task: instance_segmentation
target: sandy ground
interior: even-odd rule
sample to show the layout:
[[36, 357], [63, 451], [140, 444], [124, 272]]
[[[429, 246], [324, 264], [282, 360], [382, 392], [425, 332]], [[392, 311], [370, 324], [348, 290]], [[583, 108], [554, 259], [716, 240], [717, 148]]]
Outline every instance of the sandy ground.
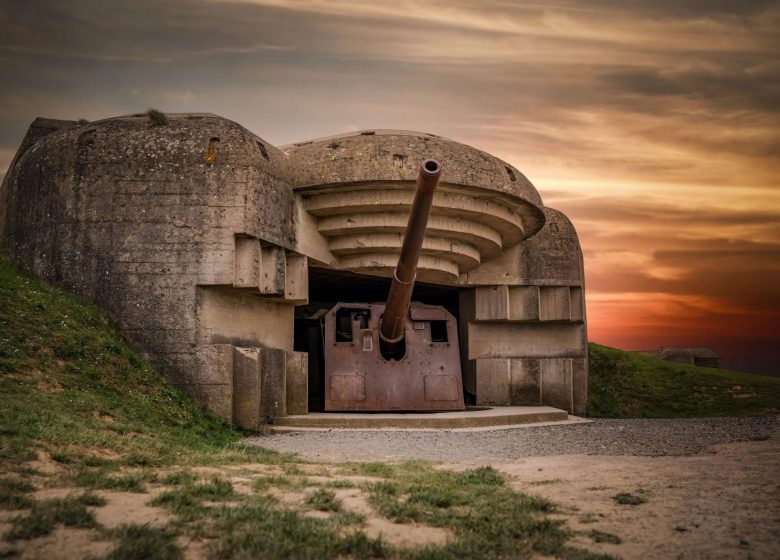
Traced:
[[[115, 544], [98, 530], [69, 528], [60, 525], [51, 533], [42, 537], [11, 542], [0, 540], [0, 558], [67, 560], [78, 558], [100, 558], [110, 553]], [[341, 502], [343, 510], [363, 515], [365, 521], [359, 528], [370, 538], [381, 538], [391, 545], [403, 548], [417, 548], [429, 545], [440, 545], [455, 537], [448, 530], [417, 523], [396, 523], [379, 515], [369, 503], [366, 491], [361, 487], [334, 489], [335, 497]], [[127, 524], [163, 527], [173, 518], [165, 509], [151, 505], [151, 501], [165, 489], [161, 486], [151, 486], [145, 493], [118, 492], [98, 490], [93, 492], [106, 500], [105, 505], [88, 508], [95, 514], [97, 522], [105, 529], [113, 529]], [[284, 475], [284, 470], [275, 465], [238, 464], [221, 467], [195, 467], [192, 472], [206, 476], [217, 475], [231, 482], [239, 494], [255, 494], [251, 484], [258, 478]], [[340, 474], [339, 467], [331, 464], [304, 464], [297, 467], [312, 482], [347, 482], [357, 485], [373, 482], [381, 482], [382, 478]], [[330, 518], [334, 513], [315, 510], [305, 504], [307, 496], [316, 488], [297, 490], [271, 487], [266, 491], [278, 499], [282, 506], [298, 511], [304, 515], [319, 518]], [[184, 560], [204, 560], [209, 557], [209, 540], [195, 539], [182, 535], [175, 540], [182, 551]], [[42, 486], [32, 494], [36, 501], [59, 499], [82, 494], [84, 489], [73, 487], [45, 487], [46, 479], [41, 477], [35, 481]], [[29, 515], [29, 509], [12, 511], [0, 510], [0, 538], [11, 529], [14, 518]], [[48, 464], [49, 458], [41, 455], [36, 463]], [[231, 505], [230, 501], [212, 505]]]
[[[477, 440], [537, 440], [543, 434], [548, 440], [510, 451], [500, 445], [482, 457], [466, 454], [461, 450], [473, 443], [468, 434], [438, 434], [448, 442], [459, 440], [443, 465], [457, 470], [473, 466], [475, 462], [491, 465], [509, 475], [515, 488], [549, 498], [559, 506], [558, 517], [579, 534], [573, 541], [586, 548], [629, 559], [780, 559], [780, 425], [776, 419], [724, 419], [709, 421], [611, 421], [592, 425], [516, 430], [520, 434], [478, 434]], [[386, 460], [403, 443], [406, 450], [400, 455], [442, 459], [437, 447], [410, 446], [409, 433], [363, 432], [352, 447], [332, 445], [344, 435], [344, 431], [287, 438], [287, 443], [272, 436], [270, 446], [287, 452], [301, 444], [307, 449], [295, 449], [305, 457], [320, 460], [366, 460], [369, 447], [377, 446], [373, 460]], [[647, 501], [638, 505], [621, 505], [612, 497], [624, 491]], [[589, 535], [593, 530], [617, 536], [621, 543], [595, 542]], [[578, 453], [566, 455], [564, 446], [575, 429], [581, 444], [569, 446]], [[659, 434], [672, 434], [665, 447]], [[642, 436], [651, 441], [643, 448]]]
[[[780, 421], [775, 418], [754, 419], [603, 421], [585, 425], [552, 426], [488, 432], [431, 432], [422, 434], [397, 431], [367, 432], [350, 431], [326, 432], [252, 438], [252, 442], [286, 451], [295, 451], [315, 463], [299, 467], [313, 480], [342, 480], [359, 483], [375, 479], [341, 474], [332, 461], [359, 460], [396, 460], [407, 457], [437, 458], [443, 467], [458, 470], [489, 464], [507, 474], [512, 485], [522, 491], [543, 496], [557, 505], [557, 516], [575, 533], [572, 544], [628, 559], [780, 559]], [[0, 557], [61, 559], [104, 556], [114, 545], [96, 530], [57, 528], [53, 534], [23, 542], [0, 542]], [[419, 525], [400, 525], [380, 517], [370, 506], [360, 487], [335, 490], [345, 509], [366, 516], [365, 532], [403, 548], [445, 543], [452, 535], [441, 529]], [[171, 519], [166, 510], [148, 504], [163, 488], [153, 485], [146, 494], [98, 491], [108, 504], [93, 509], [100, 524], [109, 529], [127, 523], [163, 526]], [[220, 468], [204, 467], [193, 469], [200, 475], [219, 475], [231, 481], [238, 492], [253, 493], [252, 484], [257, 477], [283, 474], [281, 467], [270, 465], [233, 465]], [[307, 515], [322, 517], [330, 514], [308, 509], [304, 504], [308, 490], [271, 489], [280, 502]], [[181, 537], [177, 540], [187, 560], [206, 558], [208, 542]], [[82, 492], [78, 488], [47, 487], [43, 476], [34, 497], [40, 501]], [[10, 529], [13, 517], [26, 512], [0, 511], [0, 535]], [[645, 500], [638, 505], [620, 504], [613, 498], [623, 492]], [[43, 468], [53, 462], [43, 455], [37, 461]]]
[[[780, 437], [776, 436], [769, 441], [715, 445], [711, 452], [683, 457], [584, 456], [580, 455], [534, 457], [494, 466], [512, 476], [516, 487], [524, 491], [539, 494], [561, 506], [561, 515], [573, 530], [587, 532], [594, 530], [615, 534], [622, 540], [621, 544], [595, 543], [589, 537], [579, 537], [576, 542], [584, 547], [628, 558], [743, 559], [780, 559]], [[612, 497], [623, 491], [648, 500], [640, 505], [620, 505]]]

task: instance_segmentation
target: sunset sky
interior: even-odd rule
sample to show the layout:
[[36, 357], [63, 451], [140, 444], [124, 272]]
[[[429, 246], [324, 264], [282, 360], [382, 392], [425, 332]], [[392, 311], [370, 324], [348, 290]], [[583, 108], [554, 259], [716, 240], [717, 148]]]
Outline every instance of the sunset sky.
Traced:
[[96, 119], [155, 108], [168, 112], [211, 112], [233, 119], [275, 145], [358, 129], [401, 128], [431, 132], [483, 149], [515, 165], [535, 184], [547, 205], [566, 211], [579, 233], [585, 256], [590, 340], [626, 349], [650, 349], [662, 345], [703, 345], [721, 354], [727, 367], [780, 375], [780, 2], [711, 0], [580, 0], [545, 2], [490, 0], [355, 2], [344, 0], [162, 0], [2, 1], [0, 5], [0, 176], [4, 173], [29, 123], [37, 116]]

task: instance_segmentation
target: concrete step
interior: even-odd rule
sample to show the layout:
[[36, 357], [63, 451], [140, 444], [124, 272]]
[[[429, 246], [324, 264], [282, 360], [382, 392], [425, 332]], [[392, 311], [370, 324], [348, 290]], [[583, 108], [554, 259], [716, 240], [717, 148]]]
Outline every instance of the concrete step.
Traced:
[[512, 406], [508, 407], [475, 408], [457, 412], [411, 413], [312, 413], [304, 415], [296, 415], [274, 418], [271, 429], [275, 431], [294, 431], [298, 429], [332, 429], [336, 428], [365, 429], [397, 428], [406, 429], [453, 429], [493, 427], [564, 421], [568, 420], [568, 413], [560, 409], [544, 406]]

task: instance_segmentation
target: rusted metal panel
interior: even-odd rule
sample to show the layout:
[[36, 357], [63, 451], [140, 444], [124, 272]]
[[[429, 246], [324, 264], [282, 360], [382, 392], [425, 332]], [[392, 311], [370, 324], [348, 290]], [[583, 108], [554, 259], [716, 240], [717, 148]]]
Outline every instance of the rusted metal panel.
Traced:
[[458, 390], [461, 384], [451, 375], [426, 375], [424, 378], [424, 392], [426, 401], [457, 400], [459, 395]]
[[365, 399], [365, 382], [363, 377], [358, 375], [332, 375], [328, 380], [328, 385], [332, 399], [340, 402], [345, 401], [363, 402]]
[[[338, 303], [325, 317], [324, 347], [325, 353], [325, 411], [419, 411], [464, 410], [464, 405], [456, 319], [443, 308], [412, 303], [404, 321], [405, 325], [404, 334], [405, 354], [398, 360], [386, 359], [380, 354], [378, 342], [380, 319], [385, 310], [384, 304]], [[431, 321], [443, 321], [442, 331], [432, 333]], [[415, 323], [424, 324], [422, 329], [413, 328]], [[413, 321], [411, 316], [430, 319]]]
[[409, 309], [411, 321], [418, 321], [447, 320], [449, 315], [444, 308], [437, 306], [416, 306]]

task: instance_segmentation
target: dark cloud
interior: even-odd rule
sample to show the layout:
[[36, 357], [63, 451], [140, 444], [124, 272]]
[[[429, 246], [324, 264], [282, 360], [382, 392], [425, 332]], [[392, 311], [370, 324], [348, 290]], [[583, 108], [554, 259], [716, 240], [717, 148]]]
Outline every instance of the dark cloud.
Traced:
[[671, 18], [692, 19], [700, 19], [704, 17], [718, 18], [747, 17], [763, 13], [767, 10], [778, 6], [776, 0], [749, 0], [745, 1], [733, 0], [658, 0], [651, 2], [640, 0], [628, 0], [618, 3], [612, 0], [600, 1], [588, 1], [587, 5], [605, 10], [617, 9], [632, 14], [667, 19]]
[[[689, 254], [699, 260], [682, 262], [676, 259], [669, 259], [656, 255], [646, 264], [647, 269], [628, 259], [622, 264], [618, 261], [624, 254], [618, 253], [608, 268], [586, 267], [588, 286], [593, 293], [631, 293], [666, 294], [708, 297], [737, 306], [744, 311], [773, 310], [780, 313], [780, 289], [777, 282], [780, 272], [776, 266], [768, 266], [761, 258], [778, 258], [768, 252], [765, 256], [737, 255], [730, 258], [700, 252]], [[680, 269], [677, 277], [667, 278], [651, 276], [653, 269], [661, 269], [676, 264]]]
[[[606, 196], [595, 196], [557, 202], [557, 206], [563, 207], [568, 214], [582, 220], [601, 221], [612, 226], [622, 223], [631, 224], [662, 224], [669, 229], [667, 233], [674, 235], [673, 225], [690, 228], [695, 225], [707, 227], [745, 225], [780, 226], [780, 213], [774, 208], [739, 210], [702, 205], [692, 209], [661, 203], [647, 197], [621, 198]], [[701, 240], [699, 243], [717, 243], [730, 242], [728, 239]], [[548, 197], [555, 198], [557, 193], [553, 191], [547, 191]], [[710, 198], [706, 193], [700, 193], [703, 202]], [[750, 240], [741, 240], [748, 246], [754, 245]]]
[[750, 71], [751, 62], [755, 64], [755, 57], [749, 63], [746, 59], [728, 66], [715, 62], [712, 68], [704, 69], [628, 68], [608, 71], [599, 76], [605, 86], [615, 94], [637, 95], [650, 97], [661, 96], [676, 96], [689, 100], [693, 100], [727, 109], [743, 109], [773, 112], [780, 112], [780, 71], [765, 74]]
[[678, 267], [684, 270], [678, 279], [668, 282], [664, 290], [673, 293], [695, 293], [715, 297], [743, 307], [760, 311], [773, 310], [780, 313], [780, 245], [759, 250], [746, 251], [732, 250], [711, 250], [661, 251], [653, 254], [654, 262], [660, 267]]
[[170, 61], [190, 55], [214, 52], [236, 53], [284, 46], [292, 41], [300, 41], [289, 25], [283, 25], [283, 12], [268, 8], [260, 9], [250, 4], [176, 0], [148, 1], [119, 0], [110, 2], [96, 0], [64, 1], [31, 0], [3, 4], [3, 35], [0, 45], [0, 52], [68, 58], [84, 58], [109, 61]]

